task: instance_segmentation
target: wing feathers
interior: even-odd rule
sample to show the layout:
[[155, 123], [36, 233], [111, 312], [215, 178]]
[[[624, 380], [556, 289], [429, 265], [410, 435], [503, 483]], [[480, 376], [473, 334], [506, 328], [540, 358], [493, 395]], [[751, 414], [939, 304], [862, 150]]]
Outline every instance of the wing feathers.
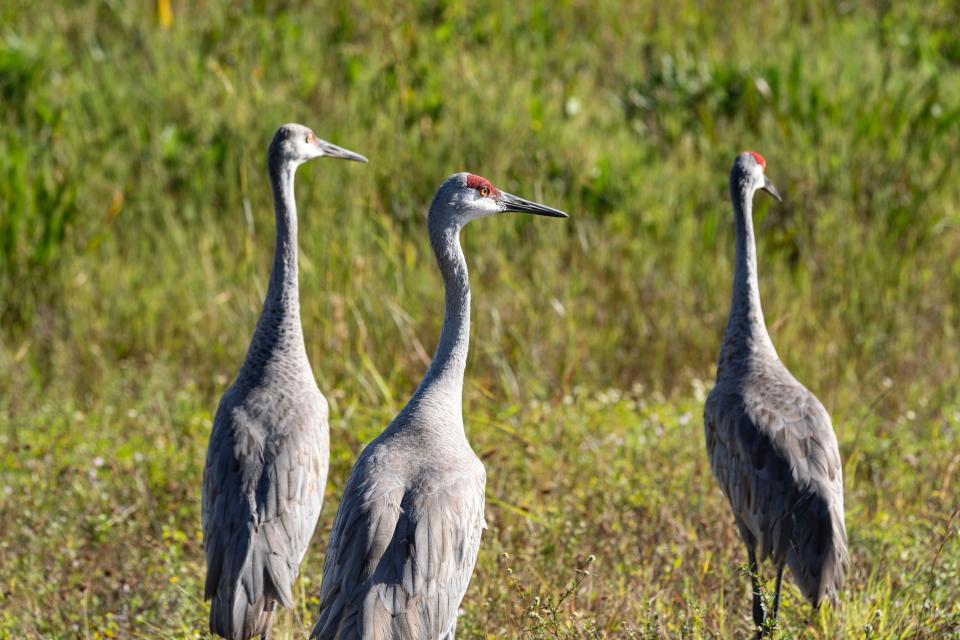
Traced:
[[365, 469], [367, 462], [362, 456], [350, 478], [336, 520], [324, 568], [319, 619], [310, 637], [325, 640], [347, 640], [377, 638], [393, 640], [436, 640], [455, 626], [458, 608], [472, 573], [483, 525], [483, 488], [485, 479], [478, 461], [463, 471], [452, 472], [443, 477], [422, 477], [408, 484]]
[[760, 559], [770, 556], [775, 563], [788, 562], [794, 579], [804, 594], [815, 606], [825, 597], [836, 593], [842, 582], [843, 568], [847, 562], [846, 538], [843, 524], [842, 473], [838, 448], [829, 417], [817, 399], [792, 379], [761, 383], [742, 383], [732, 388], [720, 382], [708, 398], [704, 416], [706, 442], [713, 472], [727, 497], [738, 520], [742, 521], [756, 541]]
[[[211, 600], [210, 626], [212, 631], [227, 638], [244, 639], [260, 633], [268, 618], [264, 608], [269, 597], [290, 608], [294, 603], [292, 586], [315, 526], [322, 502], [327, 467], [325, 419], [323, 412], [304, 409], [272, 413], [265, 404], [257, 414], [244, 407], [229, 409], [232, 397], [228, 391], [216, 415], [205, 467], [203, 493], [203, 525], [207, 567], [204, 596]], [[270, 422], [277, 414], [293, 422], [279, 426]]]

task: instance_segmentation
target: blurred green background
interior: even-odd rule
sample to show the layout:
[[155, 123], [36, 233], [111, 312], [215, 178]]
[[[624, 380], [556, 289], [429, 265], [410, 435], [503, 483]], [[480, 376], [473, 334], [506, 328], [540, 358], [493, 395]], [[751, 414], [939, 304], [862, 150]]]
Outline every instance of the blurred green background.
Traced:
[[425, 211], [436, 188], [453, 171], [472, 170], [506, 190], [570, 211], [567, 223], [515, 217], [474, 223], [462, 234], [474, 289], [473, 338], [464, 398], [468, 437], [488, 468], [488, 525], [459, 629], [461, 638], [729, 638], [749, 635], [748, 581], [738, 570], [747, 561], [704, 453], [701, 415], [729, 305], [733, 239], [726, 175], [737, 151], [761, 151], [785, 203], [758, 195], [756, 213], [761, 287], [768, 326], [786, 365], [823, 400], [834, 419], [845, 467], [847, 520], [853, 563], [840, 605], [811, 615], [792, 585], [785, 596], [782, 638], [960, 638], [960, 45], [957, 3], [728, 2], [493, 1], [160, 2], [7, 0], [0, 13], [0, 638], [207, 638], [199, 507], [203, 457], [216, 402], [239, 368], [267, 286], [273, 246], [273, 214], [265, 168], [265, 149], [277, 125], [294, 120], [370, 158], [370, 165], [317, 161], [298, 172], [302, 319], [314, 372], [331, 405], [332, 466], [323, 515], [297, 587], [298, 608], [279, 617], [276, 637], [303, 637], [315, 617], [323, 550], [342, 487], [355, 456], [409, 398], [433, 351], [442, 316], [442, 289], [425, 233]]

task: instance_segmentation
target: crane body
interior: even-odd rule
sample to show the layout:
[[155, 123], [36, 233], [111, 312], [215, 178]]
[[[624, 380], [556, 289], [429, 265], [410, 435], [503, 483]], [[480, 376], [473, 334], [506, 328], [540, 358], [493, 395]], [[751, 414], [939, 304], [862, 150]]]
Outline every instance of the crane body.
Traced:
[[562, 212], [503, 193], [481, 177], [460, 172], [447, 179], [434, 198], [428, 218], [430, 240], [445, 287], [445, 319], [435, 356], [412, 398], [386, 429], [361, 452], [348, 480], [331, 535], [324, 567], [319, 617], [310, 638], [321, 640], [454, 640], [458, 611], [476, 562], [484, 520], [485, 469], [466, 439], [462, 414], [463, 380], [469, 345], [471, 299], [467, 266], [459, 241], [460, 229], [470, 220], [511, 211], [566, 218]]
[[793, 377], [780, 360], [767, 331], [760, 302], [751, 202], [755, 191], [762, 189], [781, 199], [765, 174], [765, 162], [759, 154], [747, 152], [739, 155], [729, 178], [735, 218], [736, 250], [732, 303], [718, 362], [717, 381], [706, 402], [704, 416], [706, 446], [715, 478], [729, 501], [740, 536], [747, 547], [752, 586], [754, 622], [762, 629], [766, 620], [758, 580], [759, 562], [769, 558], [777, 571], [771, 619], [777, 621], [783, 572], [786, 565], [804, 597], [816, 608], [826, 599], [835, 600], [841, 587], [848, 558], [844, 520], [842, 469], [838, 446], [829, 415], [817, 398]]
[[366, 162], [363, 157], [317, 138], [309, 128], [291, 123], [278, 129], [267, 155], [276, 213], [276, 249], [267, 294], [244, 362], [237, 377], [218, 405], [207, 453], [202, 492], [202, 522], [207, 569], [204, 594], [211, 602], [210, 631], [230, 640], [245, 640], [260, 634], [268, 638], [276, 602], [290, 609], [294, 604], [292, 588], [321, 510], [329, 457], [328, 407], [314, 379], [306, 351], [300, 318], [297, 254], [297, 218], [293, 176], [300, 163], [323, 156]]

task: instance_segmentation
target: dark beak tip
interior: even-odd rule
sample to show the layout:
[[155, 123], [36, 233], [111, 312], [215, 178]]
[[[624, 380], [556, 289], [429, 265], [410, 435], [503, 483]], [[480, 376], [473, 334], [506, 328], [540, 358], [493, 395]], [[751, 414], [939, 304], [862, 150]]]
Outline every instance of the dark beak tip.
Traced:
[[503, 212], [509, 212], [524, 213], [546, 217], [565, 218], [570, 217], [566, 213], [548, 206], [520, 198], [508, 193], [502, 193], [500, 197], [504, 207]]
[[364, 156], [358, 153], [347, 150], [343, 150], [337, 153], [332, 154], [334, 158], [363, 163], [367, 163], [368, 159]]
[[765, 178], [764, 184], [762, 189], [771, 195], [775, 199], [780, 203], [784, 202], [781, 195], [779, 192], [769, 179]]
[[538, 208], [536, 209], [509, 209], [508, 211], [512, 212], [525, 213], [545, 217], [551, 217], [559, 219], [564, 219], [569, 218], [569, 215], [564, 212], [550, 208]]
[[325, 156], [329, 158], [353, 161], [364, 163], [368, 163], [368, 159], [363, 155], [326, 141], [320, 141], [320, 148]]

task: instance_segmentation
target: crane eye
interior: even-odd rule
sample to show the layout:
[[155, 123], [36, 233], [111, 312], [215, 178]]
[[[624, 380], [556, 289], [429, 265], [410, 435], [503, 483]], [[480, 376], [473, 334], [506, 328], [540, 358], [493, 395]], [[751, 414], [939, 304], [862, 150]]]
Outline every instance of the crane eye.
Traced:
[[312, 144], [316, 142], [316, 137], [314, 133], [310, 132], [311, 133], [308, 133], [306, 137], [306, 141], [308, 144]]
[[485, 197], [489, 196], [490, 190], [488, 186], [484, 185], [480, 187], [479, 191], [481, 196]]

